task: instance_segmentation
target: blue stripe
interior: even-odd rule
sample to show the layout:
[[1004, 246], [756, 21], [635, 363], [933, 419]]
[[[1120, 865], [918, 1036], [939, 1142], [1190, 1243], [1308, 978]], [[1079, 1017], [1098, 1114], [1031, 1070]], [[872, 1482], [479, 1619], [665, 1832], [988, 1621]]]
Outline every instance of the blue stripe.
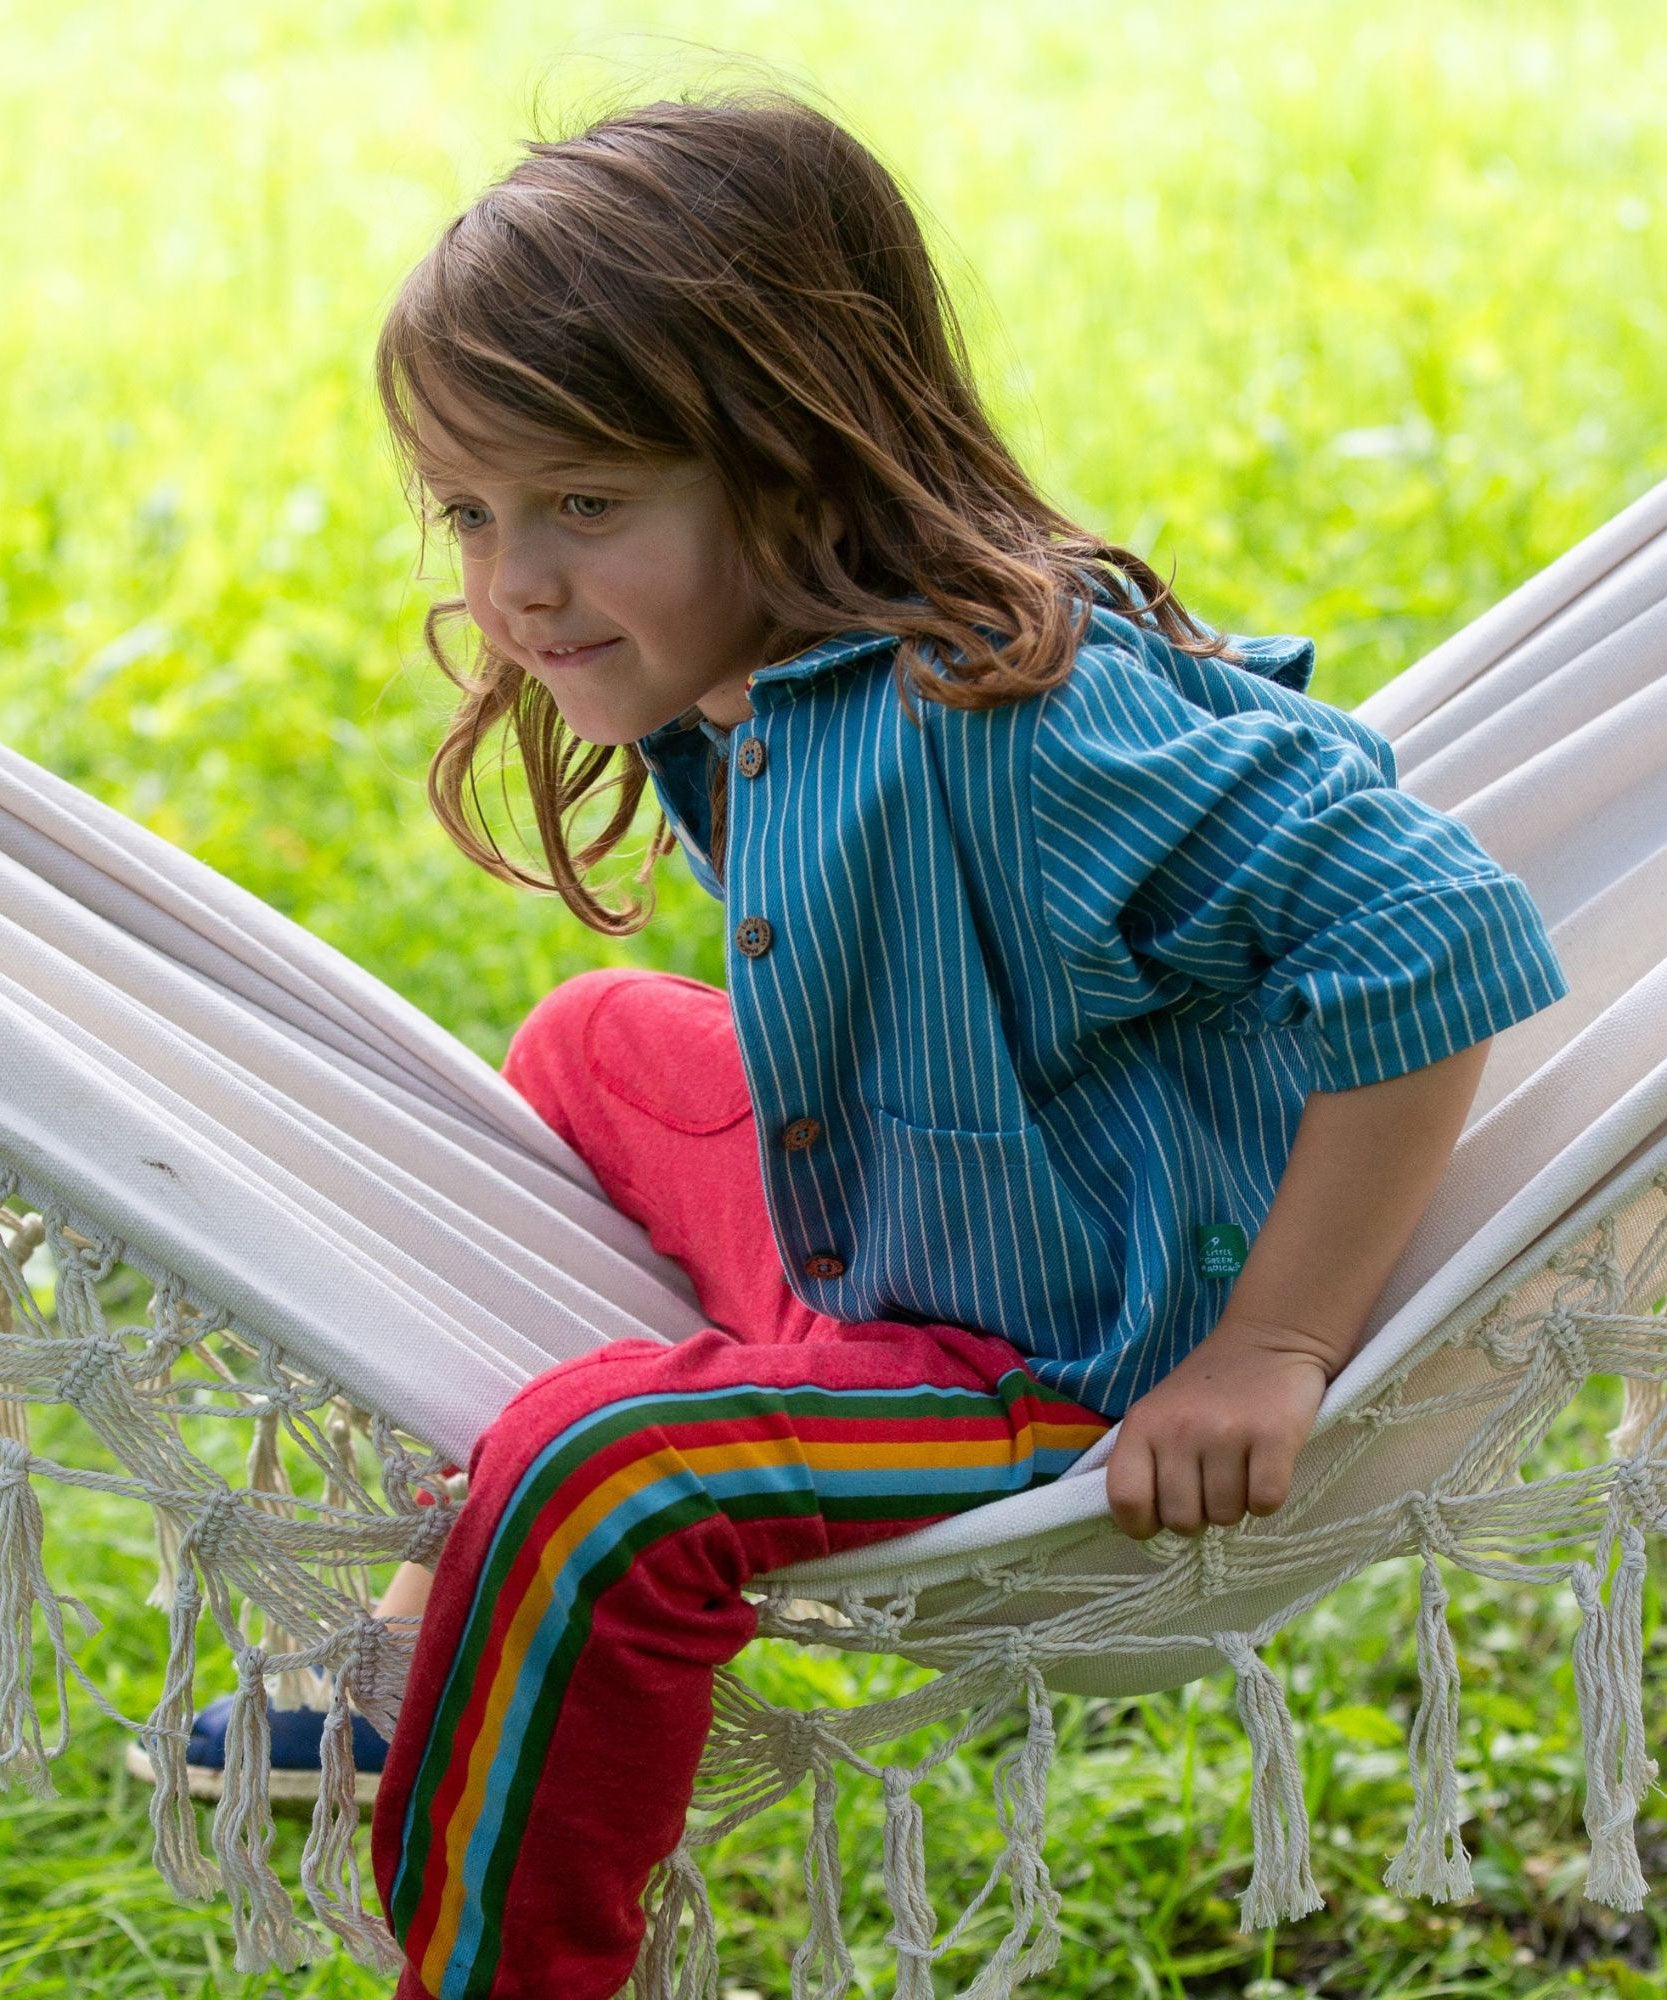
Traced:
[[806, 1492], [811, 1485], [804, 1466], [747, 1467], [702, 1478], [685, 1469], [651, 1483], [619, 1502], [574, 1549], [554, 1583], [548, 1609], [542, 1614], [522, 1664], [483, 1789], [482, 1804], [468, 1841], [461, 1871], [465, 1892], [457, 1937], [442, 1986], [441, 2000], [460, 2000], [481, 1944], [482, 1890], [502, 1823], [503, 1810], [522, 1755], [525, 1730], [540, 1697], [550, 1661], [568, 1626], [575, 1605], [591, 1574], [633, 1528], [668, 1506], [704, 1491], [718, 1501], [744, 1494]]

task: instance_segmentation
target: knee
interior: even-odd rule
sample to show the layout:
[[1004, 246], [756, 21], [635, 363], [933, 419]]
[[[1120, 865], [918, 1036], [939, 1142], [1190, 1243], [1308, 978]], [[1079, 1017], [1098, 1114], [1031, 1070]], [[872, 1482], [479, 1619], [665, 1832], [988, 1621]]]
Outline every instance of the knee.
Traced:
[[601, 967], [586, 970], [563, 981], [537, 1003], [512, 1035], [501, 1070], [502, 1077], [571, 1142], [570, 1117], [562, 1112], [584, 1080], [587, 1029], [599, 1004], [621, 981], [641, 976], [634, 967]]

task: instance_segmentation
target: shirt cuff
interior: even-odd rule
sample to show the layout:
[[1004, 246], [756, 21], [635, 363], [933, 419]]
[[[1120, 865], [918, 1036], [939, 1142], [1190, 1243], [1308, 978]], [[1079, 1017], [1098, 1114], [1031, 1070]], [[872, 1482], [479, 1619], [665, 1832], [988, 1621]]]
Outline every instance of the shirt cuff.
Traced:
[[1361, 912], [1307, 941], [1281, 969], [1307, 996], [1316, 1029], [1314, 1090], [1339, 1091], [1384, 1081], [1429, 1065], [1482, 1041], [1557, 1002], [1570, 990], [1537, 906], [1521, 878], [1504, 873], [1447, 884]]

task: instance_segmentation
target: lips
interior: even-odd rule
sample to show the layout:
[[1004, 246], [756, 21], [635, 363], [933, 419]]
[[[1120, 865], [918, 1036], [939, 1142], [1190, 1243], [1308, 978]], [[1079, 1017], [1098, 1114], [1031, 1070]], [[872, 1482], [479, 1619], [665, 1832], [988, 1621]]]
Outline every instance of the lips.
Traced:
[[537, 648], [533, 649], [534, 656], [540, 666], [555, 669], [585, 665], [602, 654], [614, 644], [619, 642], [616, 638], [587, 644], [571, 651], [557, 652], [551, 649]]

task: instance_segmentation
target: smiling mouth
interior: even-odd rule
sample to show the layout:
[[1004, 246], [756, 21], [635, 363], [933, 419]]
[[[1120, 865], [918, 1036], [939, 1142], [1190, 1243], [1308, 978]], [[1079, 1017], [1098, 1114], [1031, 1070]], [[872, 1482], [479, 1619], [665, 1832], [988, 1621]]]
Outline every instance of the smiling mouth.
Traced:
[[584, 665], [598, 657], [614, 644], [619, 642], [616, 638], [576, 648], [571, 650], [533, 649], [534, 656], [540, 666], [558, 669]]

